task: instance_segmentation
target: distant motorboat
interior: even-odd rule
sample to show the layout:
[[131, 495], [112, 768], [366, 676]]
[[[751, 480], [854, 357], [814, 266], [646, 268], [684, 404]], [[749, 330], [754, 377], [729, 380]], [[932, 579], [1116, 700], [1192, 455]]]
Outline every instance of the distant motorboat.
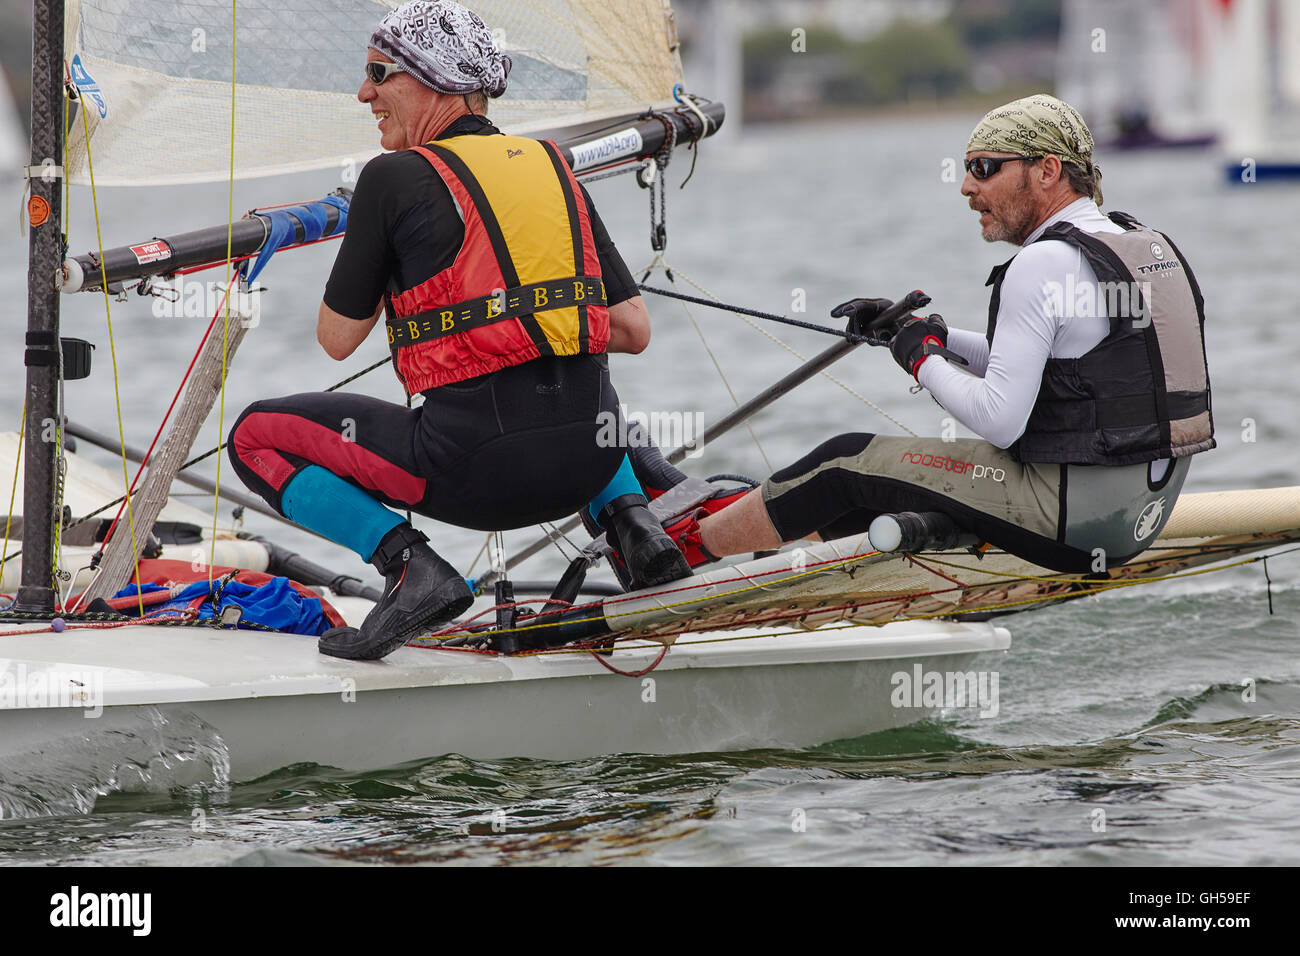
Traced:
[[1118, 133], [1097, 143], [1098, 147], [1104, 150], [1200, 149], [1215, 145], [1218, 136], [1209, 132], [1199, 134], [1172, 136], [1163, 134], [1152, 125], [1149, 115], [1143, 110], [1131, 110], [1124, 113], [1117, 122]]

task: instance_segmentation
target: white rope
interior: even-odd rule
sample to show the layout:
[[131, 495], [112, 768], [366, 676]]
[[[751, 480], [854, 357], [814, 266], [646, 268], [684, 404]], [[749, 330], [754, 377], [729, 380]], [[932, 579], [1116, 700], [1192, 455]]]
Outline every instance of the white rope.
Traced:
[[678, 100], [691, 110], [701, 120], [701, 128], [702, 132], [700, 138], [707, 132], [711, 124], [708, 118], [702, 111], [697, 104], [694, 97], [690, 94], [683, 92], [678, 96]]

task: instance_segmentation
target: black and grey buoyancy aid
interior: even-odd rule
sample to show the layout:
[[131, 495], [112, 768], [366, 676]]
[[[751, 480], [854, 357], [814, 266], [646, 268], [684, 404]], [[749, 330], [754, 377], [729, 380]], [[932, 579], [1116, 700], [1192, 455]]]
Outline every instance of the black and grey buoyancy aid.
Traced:
[[[1127, 231], [1120, 234], [1086, 232], [1067, 222], [1055, 223], [1035, 241], [1062, 240], [1080, 249], [1099, 280], [1097, 303], [1110, 318], [1110, 332], [1098, 345], [1077, 359], [1049, 358], [1044, 369], [1041, 386], [1023, 434], [1009, 451], [1023, 462], [1119, 465], [1190, 455], [1215, 447], [1203, 334], [1204, 304], [1196, 279], [1176, 246], [1167, 236], [1145, 226], [1127, 214], [1114, 211], [1109, 218]], [[992, 344], [1000, 301], [1000, 287], [1010, 261], [994, 269], [987, 283], [992, 286], [987, 336]]]

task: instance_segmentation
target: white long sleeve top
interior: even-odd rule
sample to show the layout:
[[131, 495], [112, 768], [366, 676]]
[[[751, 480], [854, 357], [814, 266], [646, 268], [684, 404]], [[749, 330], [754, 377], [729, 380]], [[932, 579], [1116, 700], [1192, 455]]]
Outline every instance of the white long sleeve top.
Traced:
[[1010, 264], [1003, 279], [995, 332], [991, 347], [983, 332], [951, 329], [947, 347], [971, 363], [964, 368], [935, 355], [925, 360], [917, 380], [963, 425], [998, 447], [1007, 448], [1023, 434], [1038, 393], [1047, 358], [1079, 358], [1100, 343], [1110, 331], [1104, 296], [1097, 295], [1097, 276], [1078, 248], [1057, 239], [1033, 243], [1050, 225], [1064, 220], [1087, 232], [1122, 233], [1123, 229], [1104, 216], [1091, 198], [1080, 198], [1037, 227]]

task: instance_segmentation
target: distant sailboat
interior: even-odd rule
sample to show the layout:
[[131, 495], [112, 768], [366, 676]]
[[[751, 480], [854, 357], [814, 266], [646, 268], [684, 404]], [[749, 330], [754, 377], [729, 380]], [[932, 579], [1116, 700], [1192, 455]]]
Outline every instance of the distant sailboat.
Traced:
[[1203, 147], [1215, 142], [1217, 127], [1209, 70], [1211, 28], [1215, 13], [1210, 0], [1163, 0], [1137, 5], [1125, 0], [1067, 0], [1063, 6], [1057, 70], [1057, 94], [1082, 112], [1103, 149]]
[[1300, 5], [1290, 0], [1218, 0], [1216, 7], [1222, 22], [1215, 26], [1219, 39], [1214, 71], [1223, 131], [1224, 169], [1229, 182], [1250, 183], [1267, 179], [1300, 179]]

